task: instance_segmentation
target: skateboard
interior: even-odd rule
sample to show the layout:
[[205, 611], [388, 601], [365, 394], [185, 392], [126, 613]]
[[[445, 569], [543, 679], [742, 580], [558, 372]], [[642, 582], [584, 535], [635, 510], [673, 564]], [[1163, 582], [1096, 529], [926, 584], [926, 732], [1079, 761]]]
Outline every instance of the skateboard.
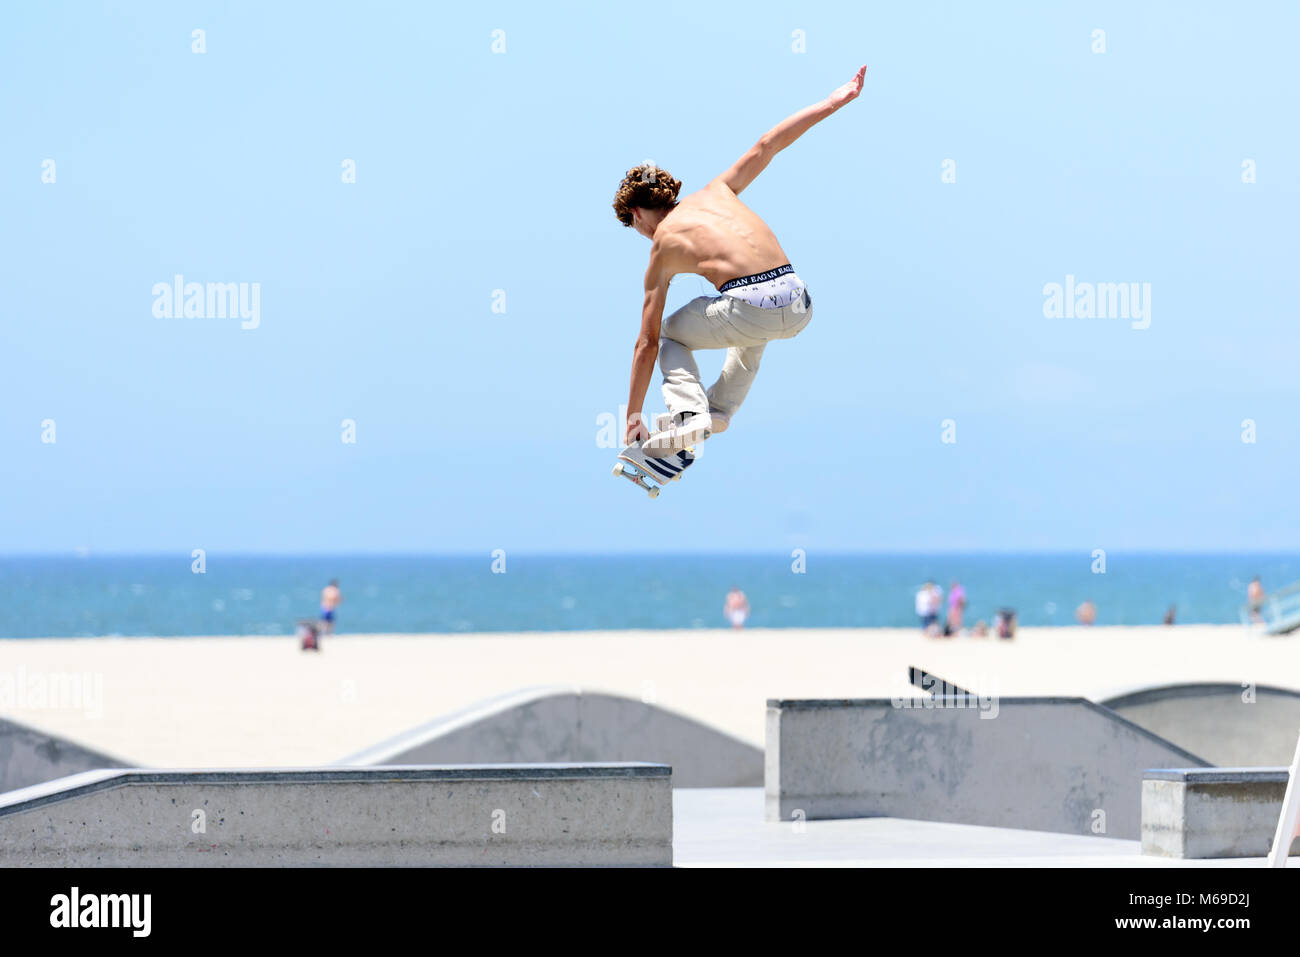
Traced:
[[[612, 474], [626, 478], [646, 491], [650, 498], [657, 498], [666, 482], [679, 480], [682, 474], [695, 460], [694, 448], [690, 447], [665, 458], [646, 457], [640, 450], [640, 442], [620, 453]], [[629, 452], [634, 450], [634, 454], [629, 456]]]

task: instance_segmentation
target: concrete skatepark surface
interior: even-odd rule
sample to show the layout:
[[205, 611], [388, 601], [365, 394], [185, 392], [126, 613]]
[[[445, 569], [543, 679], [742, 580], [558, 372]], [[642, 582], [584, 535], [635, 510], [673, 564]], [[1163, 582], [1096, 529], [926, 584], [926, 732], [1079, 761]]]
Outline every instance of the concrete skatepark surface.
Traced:
[[[666, 784], [657, 791], [667, 801], [656, 806], [656, 816], [671, 813], [671, 848], [662, 848], [659, 857], [681, 867], [1066, 867], [1071, 868], [1262, 867], [1263, 858], [1187, 860], [1142, 855], [1139, 842], [1113, 838], [880, 817], [859, 819], [770, 822], [763, 820], [764, 794], [761, 788], [669, 789]], [[238, 862], [210, 847], [228, 836], [212, 837], [186, 834], [182, 840], [196, 844], [187, 861], [191, 866], [219, 866]], [[26, 803], [28, 815], [59, 806], [60, 800], [40, 802], [59, 789], [49, 785], [28, 789], [20, 802], [8, 795], [0, 805], [11, 809], [15, 803]], [[103, 771], [79, 775], [84, 796], [110, 793], [104, 782], [116, 772]], [[161, 807], [162, 815], [181, 816], [188, 825], [192, 795], [180, 795], [174, 806], [170, 798]], [[279, 830], [264, 857], [276, 856], [278, 866], [303, 862], [283, 856], [282, 846], [293, 837]], [[419, 856], [387, 851], [374, 865], [406, 865]], [[67, 864], [70, 851], [57, 854], [47, 850], [43, 859], [28, 864]], [[143, 848], [131, 848], [132, 864], [145, 867]], [[0, 848], [10, 846], [0, 809]], [[320, 819], [308, 817], [306, 830], [320, 830]], [[88, 849], [84, 844], [74, 849], [83, 865]], [[16, 863], [7, 849], [0, 860], [5, 867]], [[204, 786], [211, 808], [212, 784]], [[209, 841], [208, 850], [200, 850], [199, 839]], [[305, 862], [318, 867], [322, 862], [314, 859]], [[365, 769], [361, 774], [376, 774], [376, 769]], [[390, 775], [403, 769], [384, 769]]]
[[[906, 666], [918, 662], [962, 686], [999, 695], [1067, 691], [1112, 703], [1176, 752], [1145, 766], [1186, 767], [1197, 761], [1241, 764], [1239, 747], [1260, 745], [1265, 736], [1249, 729], [1224, 733], [1233, 720], [1272, 721], [1281, 756], [1258, 752], [1271, 766], [1287, 762], [1300, 726], [1285, 709], [1300, 696], [1280, 685], [1300, 686], [1300, 660], [1286, 642], [1253, 638], [1232, 627], [1182, 626], [1174, 628], [1025, 629], [1014, 642], [937, 641], [900, 630], [780, 631], [439, 636], [360, 636], [335, 639], [321, 656], [304, 656], [284, 638], [34, 640], [9, 643], [10, 666], [50, 672], [82, 668], [104, 676], [103, 719], [93, 720], [70, 708], [13, 712], [26, 731], [64, 748], [32, 747], [29, 754], [49, 757], [49, 777], [68, 773], [60, 754], [78, 748], [92, 761], [169, 766], [316, 766], [347, 759], [389, 760], [424, 743], [460, 747], [480, 733], [485, 747], [494, 726], [518, 742], [501, 741], [515, 756], [559, 746], [550, 724], [529, 742], [528, 693], [499, 694], [528, 680], [563, 681], [563, 694], [624, 700], [642, 708], [639, 697], [648, 687], [665, 712], [752, 759], [762, 738], [762, 702], [775, 693], [821, 695], [840, 690], [923, 696], [905, 680]], [[1221, 719], [1194, 723], [1205, 714], [1193, 694], [1163, 692], [1170, 681], [1214, 687]], [[561, 726], [580, 726], [579, 747], [597, 740], [585, 725], [593, 712], [577, 700]], [[1269, 679], [1248, 712], [1240, 703], [1238, 676]], [[1108, 837], [1083, 837], [1092, 841], [1115, 839], [1115, 819], [1107, 800]], [[574, 677], [601, 691], [573, 690]], [[513, 698], [523, 709], [510, 716], [504, 702]], [[660, 760], [686, 767], [685, 759], [673, 753]], [[1210, 745], [1203, 754], [1187, 742], [1192, 738]], [[949, 779], [935, 779], [933, 787], [951, 787]], [[1040, 733], [1045, 749], [1055, 735]], [[1128, 682], [1116, 695], [1117, 675]], [[486, 722], [473, 731], [474, 715]]]
[[644, 702], [613, 695], [552, 688], [518, 691], [436, 720], [365, 751], [339, 760], [343, 765], [625, 761], [648, 761], [672, 766], [674, 787], [762, 786], [763, 778], [763, 751], [691, 719]]
[[[918, 867], [930, 868], [1003, 867], [1130, 868], [1201, 867], [1222, 868], [1263, 867], [1264, 858], [1235, 858], [1216, 860], [1188, 860], [1142, 855], [1139, 840], [882, 817], [808, 821], [797, 831], [791, 821], [771, 822], [763, 820], [764, 794], [761, 789], [733, 788], [729, 789], [679, 789], [674, 792], [674, 865], [680, 867]], [[1300, 858], [1292, 858], [1291, 867], [1300, 866]]]

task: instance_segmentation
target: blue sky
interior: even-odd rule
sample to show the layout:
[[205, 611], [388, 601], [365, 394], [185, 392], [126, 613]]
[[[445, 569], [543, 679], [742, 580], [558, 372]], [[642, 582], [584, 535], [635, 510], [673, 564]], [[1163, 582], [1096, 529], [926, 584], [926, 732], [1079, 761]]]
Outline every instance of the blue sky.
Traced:
[[[0, 551], [540, 551], [1288, 549], [1297, 543], [1296, 233], [1300, 193], [1295, 4], [712, 4], [28, 4], [7, 10], [0, 46], [4, 138], [0, 153], [4, 373], [0, 387]], [[743, 411], [684, 479], [653, 502], [609, 473], [615, 452], [597, 445], [598, 419], [625, 400], [648, 242], [616, 223], [609, 204], [624, 169], [649, 158], [696, 190], [784, 116], [826, 95], [867, 62], [864, 95], [781, 154], [742, 198], [771, 224], [814, 297], [815, 319], [798, 339], [772, 345]], [[1150, 283], [1152, 323], [1044, 317], [1044, 285], [1078, 281]], [[153, 286], [178, 274], [193, 282], [259, 283], [261, 321], [154, 316]], [[676, 279], [668, 309], [711, 290], [701, 277]], [[341, 442], [342, 420], [356, 422], [356, 443]], [[722, 354], [704, 353], [700, 363], [711, 378]], [[192, 53], [193, 29], [205, 30], [206, 53]], [[943, 419], [955, 421], [956, 443], [941, 442]]]

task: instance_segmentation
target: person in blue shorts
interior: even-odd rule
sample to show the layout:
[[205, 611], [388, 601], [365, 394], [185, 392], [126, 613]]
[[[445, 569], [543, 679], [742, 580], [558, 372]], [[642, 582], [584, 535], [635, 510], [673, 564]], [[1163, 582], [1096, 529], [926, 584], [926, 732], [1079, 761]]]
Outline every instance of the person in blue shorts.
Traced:
[[326, 635], [333, 636], [336, 610], [343, 598], [336, 579], [331, 581], [322, 591], [320, 601], [320, 618]]

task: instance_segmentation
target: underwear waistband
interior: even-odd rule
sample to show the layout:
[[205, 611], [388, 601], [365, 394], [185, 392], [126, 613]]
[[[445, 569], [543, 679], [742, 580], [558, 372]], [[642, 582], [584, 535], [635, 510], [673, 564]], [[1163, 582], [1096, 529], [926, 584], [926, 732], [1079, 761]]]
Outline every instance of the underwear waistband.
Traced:
[[746, 287], [755, 284], [769, 281], [794, 271], [794, 267], [787, 263], [774, 269], [728, 281], [719, 288], [719, 292], [726, 292], [733, 289]]

